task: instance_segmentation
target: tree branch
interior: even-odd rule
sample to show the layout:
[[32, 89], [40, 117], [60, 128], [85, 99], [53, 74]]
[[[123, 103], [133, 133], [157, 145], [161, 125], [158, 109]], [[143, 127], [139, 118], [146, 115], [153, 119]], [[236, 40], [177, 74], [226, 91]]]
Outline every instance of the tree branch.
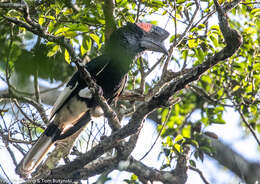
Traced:
[[198, 169], [194, 167], [190, 166], [189, 165], [189, 169], [194, 171], [198, 173], [205, 184], [210, 184], [206, 179], [203, 174], [202, 171], [201, 171]]
[[114, 0], [104, 0], [103, 10], [106, 24], [105, 25], [105, 35], [106, 41], [107, 41], [112, 33], [116, 28], [116, 24], [114, 16]]
[[216, 153], [216, 154], [213, 155], [214, 160], [215, 159], [221, 164], [226, 167], [247, 183], [250, 184], [254, 184], [258, 182], [256, 181], [260, 182], [260, 177], [259, 179], [260, 173], [260, 164], [258, 163], [250, 162], [234, 151], [228, 146], [213, 138], [206, 136], [211, 142], [211, 146], [215, 149]]
[[260, 145], [260, 141], [257, 136], [253, 128], [246, 119], [244, 115], [241, 111], [240, 109], [241, 108], [237, 109], [243, 121], [248, 128], [255, 139], [258, 145], [259, 147]]
[[3, 8], [15, 8], [13, 9], [21, 8], [25, 8], [25, 4], [17, 3], [10, 3], [0, 2], [0, 7]]

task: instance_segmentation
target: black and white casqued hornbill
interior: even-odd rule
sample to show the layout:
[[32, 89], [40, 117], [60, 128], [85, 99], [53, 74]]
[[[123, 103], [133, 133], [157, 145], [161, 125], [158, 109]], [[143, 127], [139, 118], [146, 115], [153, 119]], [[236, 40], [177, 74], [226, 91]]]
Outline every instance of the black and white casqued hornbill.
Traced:
[[[127, 23], [127, 25], [120, 28], [113, 32], [110, 37], [103, 55], [97, 57], [86, 64], [86, 68], [98, 85], [102, 87], [104, 97], [110, 103], [122, 93], [126, 80], [127, 74], [136, 56], [145, 50], [148, 50], [160, 52], [167, 54], [167, 51], [162, 42], [169, 36], [168, 32], [161, 28], [148, 23]], [[76, 72], [67, 84], [66, 87], [55, 103], [50, 116], [50, 123], [44, 132], [22, 160], [16, 168], [16, 172], [21, 175], [25, 176], [31, 173], [36, 168], [55, 141], [63, 139], [71, 135], [89, 122], [93, 116], [94, 117], [103, 115], [103, 111], [92, 96], [90, 91], [84, 80], [81, 77], [79, 72]]]

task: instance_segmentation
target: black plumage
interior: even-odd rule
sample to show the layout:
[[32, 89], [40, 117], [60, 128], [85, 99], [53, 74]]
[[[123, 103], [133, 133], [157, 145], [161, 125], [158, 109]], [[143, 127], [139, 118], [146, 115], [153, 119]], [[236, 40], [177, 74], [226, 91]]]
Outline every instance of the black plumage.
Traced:
[[[129, 23], [125, 26], [120, 28], [113, 32], [107, 44], [103, 55], [97, 57], [86, 64], [86, 68], [89, 72], [95, 81], [102, 89], [103, 95], [108, 101], [110, 103], [118, 96], [122, 93], [126, 80], [127, 73], [130, 69], [134, 59], [138, 54], [145, 50], [151, 50], [166, 53], [168, 53], [162, 43], [169, 34], [168, 32], [156, 26], [144, 23], [135, 24]], [[18, 166], [16, 172], [21, 175], [28, 175], [33, 171], [56, 140], [63, 139], [73, 134], [80, 128], [90, 121], [92, 116], [101, 116], [103, 113], [101, 109], [92, 97], [91, 93], [83, 79], [82, 79], [78, 70], [71, 78], [66, 87], [54, 105], [50, 117], [50, 124]]]

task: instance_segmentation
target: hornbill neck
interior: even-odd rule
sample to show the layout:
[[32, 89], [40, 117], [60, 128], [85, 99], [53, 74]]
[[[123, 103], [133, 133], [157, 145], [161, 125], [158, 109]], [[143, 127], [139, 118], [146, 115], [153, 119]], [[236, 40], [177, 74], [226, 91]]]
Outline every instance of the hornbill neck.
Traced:
[[129, 25], [120, 28], [113, 32], [108, 41], [105, 50], [105, 54], [109, 55], [109, 56], [112, 60], [112, 65], [116, 67], [119, 71], [125, 74], [129, 71], [132, 63], [136, 56], [141, 52], [145, 50], [145, 49], [141, 47], [141, 45], [140, 41], [143, 35], [143, 31], [134, 24], [127, 24]]
[[111, 53], [111, 52], [108, 54], [111, 59], [111, 66], [119, 73], [123, 75], [127, 74], [130, 69], [137, 54], [137, 53], [126, 52], [124, 49], [115, 49], [116, 53]]

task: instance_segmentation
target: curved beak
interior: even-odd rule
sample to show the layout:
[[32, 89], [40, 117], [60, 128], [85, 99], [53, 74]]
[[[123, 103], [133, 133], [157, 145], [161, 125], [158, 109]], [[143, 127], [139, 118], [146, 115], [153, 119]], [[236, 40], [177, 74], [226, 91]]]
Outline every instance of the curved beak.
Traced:
[[150, 28], [149, 32], [145, 32], [145, 33], [142, 39], [141, 40], [141, 47], [143, 47], [147, 49], [148, 50], [159, 52], [161, 52], [165, 54], [168, 54], [168, 50], [165, 47], [163, 42], [169, 35], [169, 33], [165, 30], [157, 26], [153, 25], [152, 24], [151, 30]]

